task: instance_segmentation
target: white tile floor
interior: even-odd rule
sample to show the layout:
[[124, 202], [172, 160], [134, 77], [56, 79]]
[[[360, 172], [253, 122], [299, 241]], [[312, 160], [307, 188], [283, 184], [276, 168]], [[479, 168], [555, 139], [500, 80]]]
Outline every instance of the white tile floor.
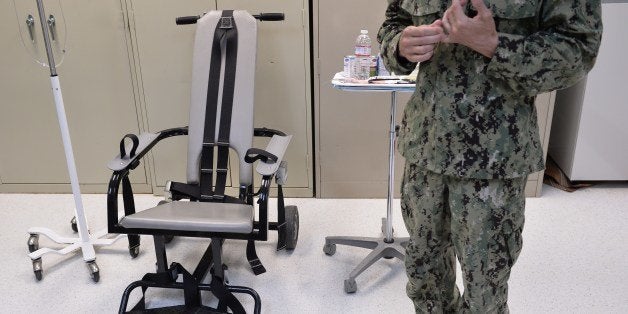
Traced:
[[[542, 198], [528, 199], [523, 251], [511, 277], [509, 305], [512, 313], [628, 313], [628, 184], [604, 184], [572, 193], [567, 193], [545, 186]], [[404, 292], [406, 279], [402, 263], [396, 260], [381, 260], [357, 278], [358, 292], [349, 296], [343, 292], [343, 280], [369, 251], [362, 249], [338, 246], [335, 256], [325, 256], [322, 251], [325, 235], [379, 236], [380, 219], [385, 213], [385, 200], [290, 199], [287, 203], [299, 205], [301, 219], [301, 230], [298, 247], [293, 253], [274, 252], [276, 236], [272, 233], [269, 243], [258, 244], [258, 252], [267, 269], [267, 273], [256, 277], [249, 271], [243, 243], [228, 240], [225, 259], [230, 268], [230, 279], [233, 284], [248, 285], [257, 290], [263, 300], [263, 313], [412, 313], [413, 309]], [[128, 255], [125, 240], [97, 251], [97, 262], [100, 267], [101, 279], [99, 283], [92, 283], [80, 254], [63, 256], [47, 255], [43, 259], [44, 277], [40, 283], [35, 281], [27, 251], [27, 229], [34, 226], [47, 227], [71, 237], [69, 221], [72, 216], [73, 201], [71, 195], [32, 195], [0, 194], [1, 243], [5, 245], [0, 262], [1, 313], [116, 313], [124, 287], [154, 268], [154, 253], [151, 238], [142, 238], [142, 253], [134, 261]], [[168, 246], [169, 258], [191, 268], [200, 256], [206, 244], [202, 239], [177, 239]], [[91, 230], [101, 230], [106, 224], [104, 195], [85, 195], [84, 199]], [[182, 301], [182, 294], [156, 292], [149, 295], [154, 304], [170, 304]], [[138, 209], [151, 206], [159, 199], [148, 194], [137, 197]], [[394, 221], [399, 236], [407, 235], [400, 220], [397, 200]], [[41, 239], [41, 246], [53, 246], [52, 242]]]

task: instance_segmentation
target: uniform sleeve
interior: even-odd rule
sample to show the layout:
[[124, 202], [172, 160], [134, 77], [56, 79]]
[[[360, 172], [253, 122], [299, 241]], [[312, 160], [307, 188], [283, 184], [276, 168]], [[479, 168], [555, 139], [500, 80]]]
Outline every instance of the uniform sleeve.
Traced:
[[498, 33], [499, 42], [496, 51], [487, 68], [487, 74], [495, 79], [495, 83], [514, 92], [530, 95], [534, 95], [544, 92], [568, 87], [581, 80], [594, 65], [602, 36], [601, 5], [599, 0], [555, 1], [544, 1], [541, 11], [539, 31], [529, 36]]
[[393, 0], [389, 4], [385, 14], [385, 20], [379, 30], [377, 38], [380, 45], [381, 54], [387, 69], [398, 74], [409, 74], [414, 70], [417, 64], [409, 61], [405, 58], [398, 55], [398, 45], [401, 33], [407, 26], [413, 25], [412, 16], [406, 11], [400, 7], [401, 0]]

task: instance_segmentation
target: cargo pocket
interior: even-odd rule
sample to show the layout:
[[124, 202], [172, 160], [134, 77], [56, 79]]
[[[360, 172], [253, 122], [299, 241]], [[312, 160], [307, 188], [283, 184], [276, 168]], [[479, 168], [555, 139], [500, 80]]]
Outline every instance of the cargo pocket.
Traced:
[[510, 228], [510, 224], [506, 224], [502, 230], [506, 248], [506, 252], [508, 256], [508, 263], [509, 267], [513, 266], [517, 260], [522, 249], [522, 234], [521, 229], [512, 230], [512, 228]]

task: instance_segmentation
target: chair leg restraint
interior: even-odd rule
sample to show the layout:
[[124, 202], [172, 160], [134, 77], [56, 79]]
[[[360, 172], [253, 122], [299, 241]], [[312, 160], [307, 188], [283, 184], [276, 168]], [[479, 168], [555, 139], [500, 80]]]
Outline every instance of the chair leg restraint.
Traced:
[[[191, 274], [179, 263], [174, 263], [167, 269], [162, 265], [166, 263], [165, 254], [165, 247], [158, 244], [160, 240], [156, 239], [156, 249], [158, 257], [158, 273], [147, 273], [142, 279], [131, 284], [124, 291], [120, 307], [119, 313], [141, 313], [150, 310], [146, 308], [145, 294], [148, 288], [159, 288], [180, 289], [184, 290], [185, 305], [162, 309], [178, 311], [200, 310], [210, 313], [227, 313], [242, 314], [247, 313], [239, 300], [235, 297], [233, 293], [245, 293], [250, 295], [255, 301], [254, 313], [260, 313], [261, 305], [261, 300], [256, 292], [252, 288], [237, 286], [230, 286], [225, 283], [224, 272], [221, 259], [222, 239], [213, 239], [202, 259], [210, 257], [212, 261], [211, 276], [211, 281], [209, 285], [201, 283], [207, 272], [198, 270]], [[218, 305], [216, 309], [202, 305], [200, 291], [210, 291], [218, 300]], [[140, 286], [142, 291], [142, 297], [130, 312], [126, 312], [129, 297], [132, 291]], [[182, 282], [176, 282], [180, 274], [184, 277]]]

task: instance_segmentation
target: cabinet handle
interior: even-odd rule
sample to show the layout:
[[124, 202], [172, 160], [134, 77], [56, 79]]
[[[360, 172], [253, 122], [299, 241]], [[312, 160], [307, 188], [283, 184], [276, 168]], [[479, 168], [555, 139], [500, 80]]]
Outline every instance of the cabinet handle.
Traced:
[[56, 21], [54, 16], [52, 15], [50, 15], [47, 21], [49, 27], [51, 39], [53, 41], [55, 41], [56, 35], [55, 37], [56, 29]]
[[31, 40], [34, 44], [34, 26], [35, 22], [34, 18], [30, 13], [27, 17], [26, 22]]

